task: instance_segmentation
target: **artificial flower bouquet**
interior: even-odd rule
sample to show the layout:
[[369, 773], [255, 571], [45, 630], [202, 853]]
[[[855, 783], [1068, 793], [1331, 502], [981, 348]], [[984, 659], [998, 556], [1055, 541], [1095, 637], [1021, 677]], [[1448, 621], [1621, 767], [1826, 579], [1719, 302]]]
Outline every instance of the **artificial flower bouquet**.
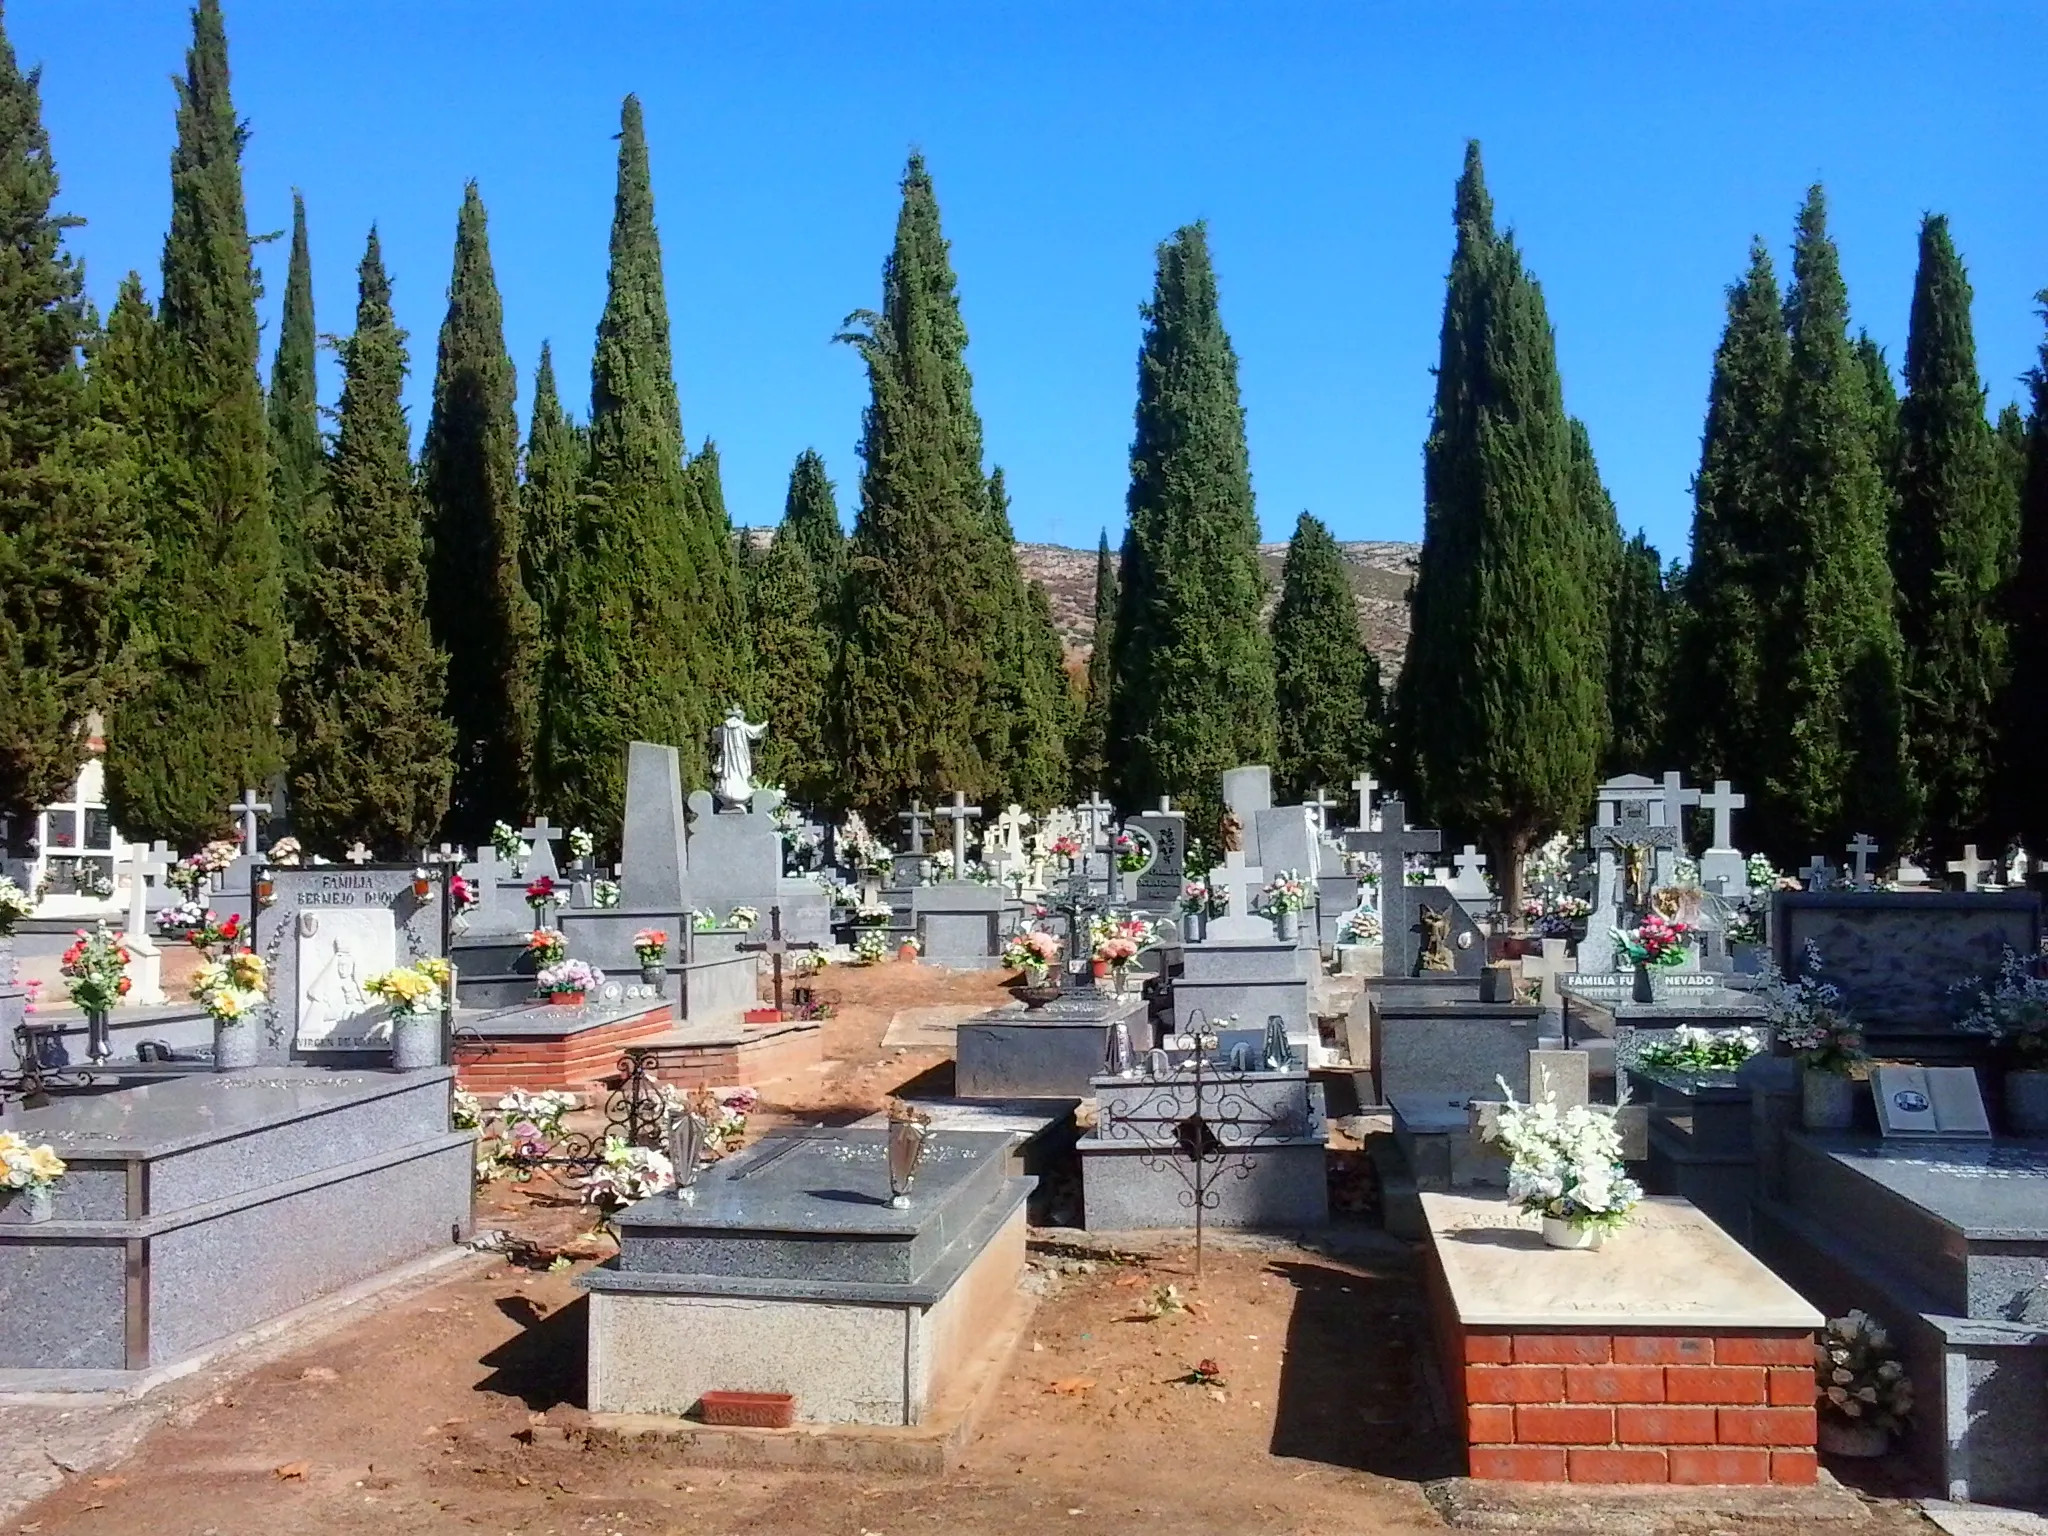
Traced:
[[1119, 830], [1114, 841], [1114, 852], [1119, 871], [1125, 873], [1135, 873], [1144, 869], [1151, 856], [1150, 844], [1139, 834], [1130, 830]]
[[858, 932], [853, 949], [857, 962], [864, 965], [879, 964], [888, 954], [888, 936], [881, 927], [864, 927]]
[[2021, 1070], [2048, 1070], [2048, 980], [2041, 975], [2042, 956], [2024, 956], [2007, 947], [1994, 977], [1967, 979], [1950, 990], [1969, 1006], [1958, 1022], [1961, 1029], [1993, 1038], [2010, 1052], [2015, 1066]]
[[561, 900], [560, 888], [553, 877], [541, 876], [528, 883], [525, 892], [526, 903], [538, 913]]
[[369, 978], [364, 983], [365, 991], [389, 1004], [394, 1018], [407, 1018], [433, 1013], [440, 1008], [445, 988], [453, 977], [448, 961], [432, 956], [407, 967], [400, 967]]
[[1764, 1033], [1749, 1026], [1716, 1030], [1681, 1024], [1668, 1038], [1653, 1041], [1638, 1052], [1637, 1061], [1643, 1069], [1693, 1076], [1716, 1076], [1730, 1074], [1765, 1048]]
[[1504, 1080], [1498, 1080], [1507, 1100], [1488, 1135], [1510, 1155], [1509, 1198], [1524, 1210], [1586, 1231], [1611, 1232], [1624, 1226], [1644, 1192], [1625, 1172], [1620, 1135], [1612, 1115], [1583, 1105], [1560, 1112], [1552, 1095], [1537, 1103], [1519, 1104]]
[[1361, 907], [1345, 913], [1340, 920], [1338, 927], [1338, 942], [1342, 944], [1363, 945], [1381, 942], [1382, 928], [1379, 916], [1373, 909]]
[[518, 831], [503, 821], [495, 821], [490, 832], [490, 842], [498, 858], [506, 863], [519, 864], [531, 853]]
[[11, 878], [0, 875], [0, 936], [11, 935], [19, 921], [33, 915], [35, 904], [29, 895]]
[[1025, 971], [1036, 985], [1041, 982], [1059, 958], [1062, 948], [1061, 941], [1053, 934], [1040, 930], [1029, 930], [1012, 935], [1004, 949], [1001, 960], [1006, 967]]
[[1914, 1388], [1881, 1322], [1858, 1308], [1828, 1322], [1815, 1350], [1819, 1410], [1855, 1426], [1892, 1434], [1902, 1429], [1914, 1410]]
[[1653, 968], [1674, 968], [1684, 964], [1694, 931], [1688, 924], [1655, 911], [1645, 913], [1637, 929], [1613, 929], [1616, 963], [1622, 965], [1643, 965]]
[[632, 943], [636, 958], [643, 967], [657, 966], [665, 962], [668, 946], [668, 935], [665, 930], [650, 928], [637, 931], [633, 936]]
[[1811, 940], [1804, 947], [1799, 972], [1789, 977], [1767, 961], [1752, 993], [1765, 1003], [1774, 1038], [1808, 1069], [1846, 1077], [1867, 1055], [1863, 1033], [1844, 1009], [1841, 989], [1821, 979], [1822, 958]]
[[740, 905], [735, 907], [727, 914], [723, 927], [749, 932], [758, 926], [760, 919], [758, 911], [750, 906]]
[[265, 1003], [267, 995], [267, 976], [265, 964], [261, 957], [249, 951], [239, 951], [205, 963], [194, 972], [189, 994], [217, 1024], [232, 1024], [248, 1017]]
[[224, 947], [231, 947], [241, 941], [243, 934], [242, 918], [239, 913], [231, 913], [224, 921], [210, 909], [203, 912], [199, 920], [186, 929], [185, 937], [193, 947], [209, 951]]
[[571, 828], [566, 836], [567, 850], [572, 858], [578, 860], [588, 860], [594, 856], [595, 844], [593, 835], [587, 829], [577, 826]]
[[548, 927], [539, 927], [530, 932], [526, 945], [526, 952], [533, 956], [537, 966], [548, 966], [559, 962], [566, 956], [566, 936], [561, 930]]
[[1309, 904], [1311, 899], [1307, 883], [1297, 871], [1288, 870], [1279, 874], [1263, 886], [1259, 906], [1264, 912], [1275, 916], [1302, 912]]
[[662, 1151], [631, 1145], [617, 1135], [606, 1136], [599, 1164], [581, 1181], [584, 1201], [612, 1213], [637, 1201], [654, 1196], [675, 1186], [674, 1166]]
[[1210, 908], [1211, 892], [1205, 879], [1193, 877], [1185, 881], [1179, 902], [1181, 913], [1188, 915], [1206, 914]]
[[588, 994], [602, 985], [604, 978], [602, 971], [582, 959], [568, 958], [542, 968], [536, 975], [536, 986], [540, 992], [549, 996]]
[[1082, 854], [1082, 844], [1078, 835], [1073, 833], [1062, 833], [1050, 840], [1048, 850], [1051, 855], [1071, 861]]
[[619, 907], [621, 898], [620, 884], [615, 880], [600, 878], [592, 882], [592, 899], [595, 907], [599, 909], [609, 909]]
[[481, 901], [481, 893], [473, 882], [459, 873], [454, 873], [449, 878], [449, 891], [455, 914], [459, 916], [472, 911]]
[[102, 920], [90, 930], [78, 929], [73, 943], [62, 954], [59, 970], [66, 981], [72, 1003], [86, 1013], [105, 1013], [133, 988], [126, 971], [132, 957], [124, 943]]

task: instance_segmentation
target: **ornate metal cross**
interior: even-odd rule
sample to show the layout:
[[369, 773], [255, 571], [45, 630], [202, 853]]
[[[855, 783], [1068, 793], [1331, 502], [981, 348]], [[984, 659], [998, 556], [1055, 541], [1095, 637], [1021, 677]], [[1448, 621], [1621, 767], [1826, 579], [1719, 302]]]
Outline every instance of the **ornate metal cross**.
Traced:
[[792, 941], [783, 936], [780, 905], [773, 905], [769, 912], [769, 936], [762, 940], [736, 943], [736, 950], [763, 953], [771, 959], [773, 974], [773, 999], [778, 1016], [782, 1013], [784, 998], [783, 982], [784, 974], [784, 956], [793, 951], [815, 951], [820, 946], [812, 941]]

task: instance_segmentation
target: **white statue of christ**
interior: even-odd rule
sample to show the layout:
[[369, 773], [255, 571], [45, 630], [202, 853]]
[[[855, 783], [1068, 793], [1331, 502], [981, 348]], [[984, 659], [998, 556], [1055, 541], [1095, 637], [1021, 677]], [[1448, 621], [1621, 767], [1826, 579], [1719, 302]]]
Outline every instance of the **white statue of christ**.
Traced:
[[717, 739], [714, 792], [720, 804], [747, 809], [753, 794], [751, 744], [762, 739], [769, 729], [766, 723], [754, 724], [747, 722], [742, 708], [736, 704], [729, 708], [723, 724], [714, 732]]

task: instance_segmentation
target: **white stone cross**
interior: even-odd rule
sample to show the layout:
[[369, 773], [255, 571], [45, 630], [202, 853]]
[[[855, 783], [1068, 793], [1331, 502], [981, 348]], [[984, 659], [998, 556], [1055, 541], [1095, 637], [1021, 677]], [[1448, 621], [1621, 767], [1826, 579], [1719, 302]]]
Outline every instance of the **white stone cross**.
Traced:
[[1859, 832], [1845, 850], [1852, 854], [1855, 883], [1857, 887], [1866, 889], [1870, 887], [1874, 878], [1869, 869], [1869, 860], [1879, 852], [1879, 844], [1866, 833]]
[[957, 882], [966, 878], [966, 859], [967, 825], [970, 819], [978, 819], [984, 814], [980, 806], [967, 806], [964, 792], [956, 790], [953, 794], [951, 804], [937, 808], [933, 814], [952, 823], [952, 863], [951, 878]]
[[1475, 845], [1467, 844], [1460, 853], [1454, 856], [1453, 862], [1457, 869], [1457, 879], [1461, 884], [1482, 885], [1488, 861], [1487, 857], [1479, 852]]
[[421, 863], [427, 865], [440, 865], [459, 864], [464, 862], [464, 854], [462, 850], [444, 841], [435, 849], [423, 849], [421, 855]]
[[1319, 786], [1315, 792], [1315, 797], [1302, 802], [1311, 814], [1315, 834], [1320, 837], [1327, 831], [1329, 826], [1328, 813], [1341, 803], [1330, 799], [1326, 788]]
[[1351, 782], [1351, 787], [1358, 793], [1358, 809], [1357, 830], [1371, 830], [1373, 825], [1372, 794], [1379, 787], [1376, 780], [1368, 773], [1363, 773]]
[[1210, 873], [1211, 889], [1224, 897], [1227, 914], [1232, 917], [1252, 916], [1253, 892], [1263, 887], [1266, 873], [1262, 866], [1248, 866], [1242, 849], [1226, 851], [1224, 865]]
[[352, 864], [359, 867], [373, 859], [374, 855], [359, 839], [342, 857]]
[[1033, 824], [1033, 819], [1018, 803], [1010, 803], [997, 817], [994, 824], [1004, 852], [1012, 862], [1021, 861], [1024, 857], [1024, 831]]
[[1809, 890], [1825, 890], [1833, 883], [1834, 870], [1823, 855], [1817, 854], [1799, 872], [1799, 877]]
[[1562, 1008], [1562, 998], [1558, 988], [1559, 977], [1575, 973], [1576, 962], [1569, 958], [1569, 939], [1543, 938], [1541, 942], [1541, 955], [1523, 955], [1519, 961], [1523, 980], [1536, 982], [1539, 988], [1538, 1004], [1545, 1009], [1557, 1010]]
[[246, 788], [240, 801], [225, 808], [229, 813], [238, 815], [241, 823], [242, 853], [252, 857], [258, 853], [258, 813], [270, 813], [273, 807], [270, 803], [257, 801], [255, 788]]
[[1731, 782], [1725, 779], [1717, 779], [1710, 794], [1695, 792], [1699, 806], [1712, 812], [1714, 827], [1712, 845], [1716, 848], [1732, 848], [1732, 812], [1746, 807], [1746, 796], [1732, 792]]
[[1665, 824], [1681, 829], [1680, 843], [1683, 844], [1684, 821], [1683, 813], [1685, 808], [1702, 804], [1702, 796], [1699, 790], [1684, 786], [1681, 772], [1669, 771], [1663, 775], [1664, 796], [1663, 809]]
[[1109, 802], [1105, 801], [1097, 790], [1088, 801], [1075, 808], [1086, 818], [1087, 836], [1085, 851], [1095, 852], [1102, 850], [1104, 833], [1114, 808]]
[[1156, 813], [1162, 815], [1179, 815], [1184, 814], [1173, 807], [1171, 795], [1163, 794], [1158, 797], [1156, 808]]
[[1963, 875], [1964, 891], [1973, 892], [1978, 890], [1980, 877], [1990, 867], [1989, 862], [1979, 858], [1976, 843], [1965, 844], [1963, 859], [1949, 862], [1946, 867], [1949, 873]]
[[148, 887], [152, 877], [168, 869], [175, 861], [175, 856], [164, 841], [160, 839], [147, 848], [138, 843], [129, 843], [127, 856], [121, 867], [126, 870], [130, 883], [129, 903], [126, 932], [130, 938], [146, 936], [147, 926], [146, 908]]

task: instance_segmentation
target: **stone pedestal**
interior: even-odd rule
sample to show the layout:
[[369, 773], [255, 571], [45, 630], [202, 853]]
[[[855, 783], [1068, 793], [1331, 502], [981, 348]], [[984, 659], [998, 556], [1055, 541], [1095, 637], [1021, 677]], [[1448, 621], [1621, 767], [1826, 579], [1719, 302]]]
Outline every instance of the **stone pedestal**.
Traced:
[[1282, 1018], [1290, 1046], [1305, 1063], [1317, 1064], [1312, 1053], [1318, 1042], [1309, 1013], [1309, 987], [1313, 958], [1297, 944], [1211, 941], [1183, 945], [1183, 967], [1171, 990], [1172, 1033], [1189, 1032], [1197, 1014], [1214, 1030], [1233, 1017], [1241, 1028], [1261, 1030], [1272, 1015]]
[[1001, 924], [1004, 901], [999, 888], [970, 881], [947, 881], [912, 891], [910, 905], [914, 932], [920, 943], [921, 962], [953, 969], [980, 970], [999, 966], [1002, 948]]
[[122, 941], [132, 955], [128, 974], [132, 983], [130, 992], [121, 1002], [127, 1007], [161, 1007], [168, 1001], [162, 986], [162, 956], [160, 946], [146, 934], [123, 934]]
[[1111, 1024], [1121, 1019], [1130, 1033], [1134, 1054], [1141, 1054], [1151, 1044], [1146, 1025], [1147, 1003], [1140, 997], [1087, 992], [1072, 994], [1037, 1010], [1003, 1009], [961, 1022], [956, 1031], [956, 1096], [968, 1099], [1081, 1099], [1090, 1095], [1090, 1080], [1103, 1069]]

